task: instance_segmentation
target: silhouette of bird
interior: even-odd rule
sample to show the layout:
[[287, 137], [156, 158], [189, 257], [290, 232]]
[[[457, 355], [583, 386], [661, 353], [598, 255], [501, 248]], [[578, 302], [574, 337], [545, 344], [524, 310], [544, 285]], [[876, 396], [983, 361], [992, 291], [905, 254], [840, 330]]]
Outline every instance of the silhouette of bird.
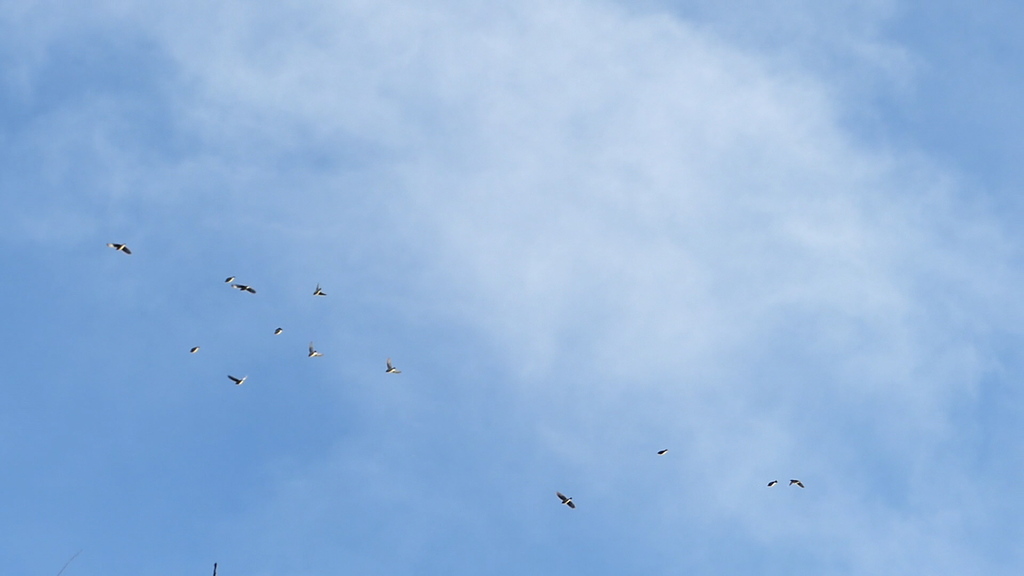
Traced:
[[217, 563], [214, 563], [214, 567], [213, 576], [217, 576]]
[[225, 279], [225, 283], [230, 283], [234, 281], [236, 277], [234, 276], [229, 276], [229, 277]]
[[666, 454], [669, 450], [667, 449], [662, 449], [657, 452], [657, 455], [662, 455]]
[[326, 296], [327, 294], [321, 290], [321, 288], [319, 284], [317, 284], [315, 290], [313, 294], [315, 296]]
[[774, 481], [770, 481], [767, 485], [768, 487], [772, 487], [778, 484], [778, 481], [776, 480], [772, 480]]
[[191, 347], [190, 352], [192, 354], [194, 354], [200, 350], [200, 346], [196, 346], [192, 348]]
[[283, 328], [282, 328], [279, 327], [275, 329], [274, 334], [275, 335], [281, 335], [279, 334], [283, 333]]
[[391, 358], [388, 358], [386, 362], [387, 366], [386, 373], [393, 374], [400, 374], [402, 371], [394, 367], [392, 363]]
[[576, 507], [573, 501], [572, 497], [568, 497], [563, 494], [557, 491], [556, 494], [563, 504], [570, 508], [575, 509]]
[[231, 287], [254, 294], [257, 291], [250, 286], [241, 284], [231, 284]]
[[120, 251], [126, 254], [131, 254], [131, 250], [124, 244], [114, 243], [106, 243], [107, 246], [116, 249], [114, 250]]
[[228, 375], [228, 378], [233, 381], [236, 385], [242, 385], [245, 381], [247, 379], [247, 375], [241, 378], [240, 379], [230, 375]]
[[804, 484], [799, 480], [797, 479], [791, 479], [789, 484], [790, 486], [795, 485], [799, 486], [801, 488], [805, 488]]
[[315, 350], [313, 342], [310, 342], [309, 347], [309, 352], [308, 357], [312, 358], [313, 357], [318, 357], [323, 356], [323, 354]]

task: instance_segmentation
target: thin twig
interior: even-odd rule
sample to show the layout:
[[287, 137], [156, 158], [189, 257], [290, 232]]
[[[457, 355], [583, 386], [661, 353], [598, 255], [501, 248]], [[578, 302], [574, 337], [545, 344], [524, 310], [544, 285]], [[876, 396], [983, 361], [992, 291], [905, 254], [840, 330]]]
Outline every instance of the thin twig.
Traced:
[[82, 551], [83, 550], [80, 550], [74, 554], [65, 564], [57, 574], [56, 576], [61, 576], [61, 575], [68, 566]]

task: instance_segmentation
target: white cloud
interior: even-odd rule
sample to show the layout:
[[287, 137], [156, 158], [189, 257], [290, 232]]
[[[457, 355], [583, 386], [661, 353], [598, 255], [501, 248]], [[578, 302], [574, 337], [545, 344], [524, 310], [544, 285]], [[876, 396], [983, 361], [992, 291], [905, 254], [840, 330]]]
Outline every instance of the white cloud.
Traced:
[[[609, 447], [637, 442], [649, 413], [663, 420], [652, 431], [676, 435], [710, 495], [704, 514], [726, 513], [754, 536], [770, 518], [758, 513], [748, 486], [795, 469], [812, 474], [812, 489], [828, 495], [782, 525], [801, 533], [856, 572], [925, 561], [963, 537], [955, 528], [930, 534], [935, 514], [956, 516], [956, 510], [906, 512], [880, 503], [867, 487], [843, 487], [843, 478], [865, 467], [900, 476], [916, 492], [933, 472], [964, 482], [955, 472], [922, 459], [903, 469], [906, 459], [936, 452], [951, 432], [945, 418], [951, 404], [975, 386], [988, 361], [973, 316], [1010, 273], [990, 245], [1007, 243], [982, 215], [964, 224], [950, 177], [914, 154], [864, 149], [841, 128], [844, 102], [835, 100], [828, 79], [774, 66], [770, 59], [731, 48], [713, 34], [659, 14], [627, 15], [612, 5], [570, 2], [469, 9], [459, 3], [421, 5], [391, 1], [282, 9], [267, 15], [236, 5], [183, 41], [166, 38], [196, 90], [191, 112], [218, 145], [230, 146], [255, 134], [260, 146], [300, 146], [299, 140], [357, 139], [389, 151], [403, 189], [390, 200], [409, 209], [406, 248], [421, 256], [424, 279], [459, 297], [432, 312], [471, 324], [506, 353], [506, 368], [517, 372], [541, 438], [581, 469], [622, 489], [631, 481], [587, 442]], [[987, 314], [980, 331], [1008, 329], [1001, 318]], [[555, 410], [531, 404], [554, 398]]]

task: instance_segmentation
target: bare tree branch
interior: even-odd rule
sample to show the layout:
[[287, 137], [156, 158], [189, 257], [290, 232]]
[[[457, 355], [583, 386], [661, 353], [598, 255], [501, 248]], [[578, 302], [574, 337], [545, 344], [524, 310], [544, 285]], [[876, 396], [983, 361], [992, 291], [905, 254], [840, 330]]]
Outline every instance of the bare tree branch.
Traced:
[[68, 566], [82, 551], [83, 550], [80, 550], [74, 554], [65, 564], [60, 570], [57, 574], [56, 576], [61, 576], [61, 575]]

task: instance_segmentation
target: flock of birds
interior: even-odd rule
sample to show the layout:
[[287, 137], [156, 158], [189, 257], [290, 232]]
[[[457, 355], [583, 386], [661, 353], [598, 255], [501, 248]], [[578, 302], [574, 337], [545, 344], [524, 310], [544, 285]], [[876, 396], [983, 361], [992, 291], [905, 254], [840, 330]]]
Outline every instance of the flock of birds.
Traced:
[[[235, 283], [236, 276], [229, 276], [225, 280], [231, 287], [252, 294], [256, 294], [256, 290], [252, 286], [239, 283]], [[562, 504], [571, 509], [575, 509], [576, 505], [571, 496], [567, 496], [559, 491], [555, 492]], [[133, 254], [126, 244], [119, 243], [108, 243], [107, 246], [125, 254]], [[391, 358], [387, 358], [385, 373], [390, 374], [399, 374], [402, 372], [394, 366]], [[310, 341], [308, 349], [308, 357], [312, 358], [324, 356], [321, 352], [317, 351], [314, 342]], [[243, 385], [248, 376], [239, 378], [229, 374], [227, 377], [236, 385]], [[318, 282], [313, 293], [314, 296], [325, 297], [327, 295]], [[796, 486], [800, 488], [806, 488], [800, 479], [791, 479], [788, 486]], [[768, 488], [778, 485], [779, 480], [773, 480], [767, 483]], [[662, 456], [668, 453], [669, 449], [661, 449], [655, 453]], [[190, 349], [190, 353], [195, 354], [201, 349], [198, 345]], [[283, 328], [279, 327], [274, 330], [274, 335], [279, 335], [283, 333]], [[213, 576], [217, 576], [217, 563], [214, 564]]]
[[[252, 294], [256, 294], [256, 290], [252, 286], [238, 283], [235, 283], [236, 276], [230, 276], [225, 279], [225, 283], [229, 284], [233, 288]], [[130, 249], [126, 244], [120, 243], [107, 243], [107, 246], [128, 255], [132, 254]], [[390, 374], [400, 374], [401, 370], [397, 369], [393, 364], [391, 358], [387, 358], [385, 373]], [[308, 349], [308, 358], [323, 357], [323, 354], [315, 349], [314, 342], [310, 341]], [[227, 377], [236, 385], [242, 385], [247, 380], [248, 376], [244, 376], [240, 378], [229, 374]], [[322, 290], [321, 286], [318, 282], [312, 295], [324, 297], [328, 294]], [[197, 354], [200, 350], [201, 346], [194, 346], [188, 351], [192, 354]], [[273, 331], [273, 335], [279, 335], [283, 333], [283, 328], [279, 327]]]
[[[562, 504], [572, 509], [576, 508], [573, 498], [556, 491], [556, 495], [560, 499]], [[801, 488], [805, 488], [805, 485], [798, 479], [791, 479], [788, 486], [797, 486]], [[777, 480], [773, 480], [767, 483], [767, 487], [773, 487], [777, 485], [779, 481]], [[664, 455], [670, 450], [666, 449], [662, 449], [657, 452], [657, 455]]]
[[[256, 290], [251, 286], [235, 282], [236, 276], [229, 276], [225, 280], [231, 287], [241, 291], [256, 294]], [[568, 497], [560, 492], [556, 492], [557, 497], [561, 500], [561, 503], [572, 509], [577, 508], [572, 497]], [[131, 255], [131, 251], [126, 244], [119, 243], [108, 243], [107, 246], [116, 250]], [[385, 373], [390, 374], [399, 374], [402, 372], [394, 366], [391, 358], [387, 358]], [[317, 351], [314, 342], [310, 341], [308, 349], [308, 357], [312, 358], [324, 356], [321, 352]], [[243, 385], [248, 376], [239, 378], [229, 374], [227, 377], [236, 385]], [[324, 297], [328, 294], [323, 291], [321, 286], [318, 282], [312, 295]], [[798, 479], [790, 479], [789, 486], [805, 487], [804, 483]], [[778, 480], [773, 480], [767, 483], [768, 488], [778, 485]], [[657, 450], [657, 455], [662, 456], [668, 453], [668, 449]], [[283, 328], [279, 327], [274, 330], [274, 336], [283, 333]], [[198, 345], [190, 349], [190, 353], [196, 353], [201, 349]]]

